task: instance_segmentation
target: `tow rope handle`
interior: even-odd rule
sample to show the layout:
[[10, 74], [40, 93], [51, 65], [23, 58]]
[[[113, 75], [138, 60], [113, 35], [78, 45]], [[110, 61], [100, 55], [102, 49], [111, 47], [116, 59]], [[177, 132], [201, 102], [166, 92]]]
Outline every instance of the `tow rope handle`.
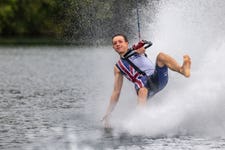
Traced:
[[142, 40], [138, 42], [138, 44], [132, 46], [132, 49], [135, 50], [136, 50], [144, 46], [145, 49], [150, 48], [148, 47], [152, 46], [152, 42], [150, 41], [144, 40]]

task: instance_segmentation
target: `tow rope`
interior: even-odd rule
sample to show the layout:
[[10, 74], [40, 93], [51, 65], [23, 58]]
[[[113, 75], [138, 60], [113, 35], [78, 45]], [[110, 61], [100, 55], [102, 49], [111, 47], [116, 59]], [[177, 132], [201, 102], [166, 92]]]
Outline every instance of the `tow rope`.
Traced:
[[138, 4], [138, 0], [136, 0], [136, 10], [137, 20], [138, 34], [139, 42], [141, 39], [141, 34], [140, 23], [139, 10]]
[[145, 40], [141, 40], [141, 31], [140, 22], [139, 9], [138, 0], [136, 0], [136, 9], [137, 21], [138, 33], [138, 37], [139, 41], [138, 44], [132, 46], [132, 49], [135, 50], [136, 50], [144, 46], [146, 46], [144, 48], [146, 49], [150, 47], [151, 45], [152, 47], [152, 42], [150, 41]]

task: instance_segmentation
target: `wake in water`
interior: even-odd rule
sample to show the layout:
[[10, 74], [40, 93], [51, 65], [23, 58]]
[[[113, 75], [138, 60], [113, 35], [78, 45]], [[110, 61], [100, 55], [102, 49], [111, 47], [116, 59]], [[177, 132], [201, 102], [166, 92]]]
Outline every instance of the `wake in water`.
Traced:
[[137, 110], [125, 120], [124, 120], [122, 124], [125, 129], [132, 134], [138, 134], [152, 136], [165, 135], [163, 136], [178, 135], [194, 135], [199, 136], [203, 135], [210, 136], [225, 136], [225, 103], [224, 99], [225, 95], [223, 91], [225, 87], [225, 82], [224, 78], [225, 74], [223, 67], [225, 64], [224, 54], [225, 46], [225, 22], [224, 18], [225, 10], [225, 1], [207, 0], [208, 1], [198, 0], [194, 1], [188, 0], [177, 1], [173, 0], [161, 1], [158, 7], [158, 14], [156, 15], [155, 22], [149, 25], [149, 35], [153, 35], [148, 39], [152, 39], [154, 45], [149, 53], [149, 57], [154, 57], [161, 50], [174, 56], [176, 59], [181, 61], [182, 55], [188, 53], [192, 58], [192, 74], [190, 79], [186, 79], [174, 73], [170, 72], [170, 77], [169, 82], [165, 90], [156, 95], [154, 98], [149, 100], [149, 107], [143, 110]]

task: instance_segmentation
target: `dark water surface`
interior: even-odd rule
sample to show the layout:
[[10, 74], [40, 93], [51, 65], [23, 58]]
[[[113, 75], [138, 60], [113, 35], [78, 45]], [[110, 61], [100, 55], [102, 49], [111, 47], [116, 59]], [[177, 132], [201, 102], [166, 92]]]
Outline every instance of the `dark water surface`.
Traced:
[[129, 149], [133, 150], [146, 149], [151, 149], [155, 150], [162, 149], [170, 150], [177, 149], [188, 150], [192, 149], [203, 150], [221, 150], [225, 148], [225, 139], [221, 137], [196, 137], [188, 135], [163, 136], [133, 135], [118, 129], [114, 129], [110, 131], [105, 131], [102, 127], [100, 120], [103, 115], [111, 91], [106, 90], [102, 93], [102, 89], [110, 89], [114, 80], [106, 81], [104, 80], [111, 78], [113, 73], [112, 68], [116, 55], [112, 54], [111, 48], [107, 47], [103, 48], [72, 48], [64, 47], [52, 48], [46, 47], [34, 48], [30, 47], [24, 48], [0, 48], [0, 144], [0, 150], [72, 150], [83, 149], [87, 150], [98, 149]]
[[[54, 48], [43, 47], [39, 48], [1, 48], [0, 51], [0, 113], [0, 149], [22, 149], [26, 145], [34, 145], [32, 143], [39, 143], [35, 140], [38, 140], [49, 137], [49, 133], [56, 128], [63, 128], [70, 126], [76, 131], [86, 130], [90, 130], [91, 124], [88, 125], [86, 119], [90, 123], [90, 120], [85, 113], [85, 106], [89, 98], [97, 93], [98, 82], [102, 82], [95, 72], [96, 65], [93, 63], [99, 58], [98, 53], [92, 53], [91, 49], [85, 48], [76, 49], [70, 48]], [[53, 143], [45, 143], [51, 145], [56, 142], [54, 140]]]

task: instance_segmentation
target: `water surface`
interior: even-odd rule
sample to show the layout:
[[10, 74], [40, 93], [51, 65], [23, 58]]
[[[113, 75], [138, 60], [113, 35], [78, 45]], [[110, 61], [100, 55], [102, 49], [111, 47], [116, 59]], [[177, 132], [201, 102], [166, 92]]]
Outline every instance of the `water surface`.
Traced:
[[[113, 65], [118, 57], [114, 53], [110, 47], [93, 48], [49, 47], [21, 47], [17, 48], [0, 48], [0, 68], [1, 72], [0, 89], [0, 148], [3, 150], [25, 149], [30, 150], [41, 150], [45, 149], [49, 150], [58, 149], [62, 150], [83, 149], [172, 149], [224, 149], [225, 145], [225, 140], [223, 136], [198, 136], [186, 134], [184, 132], [180, 134], [176, 132], [176, 126], [173, 127], [174, 134], [169, 135], [168, 132], [160, 132], [156, 135], [150, 134], [135, 134], [116, 125], [113, 130], [104, 130], [100, 120], [104, 113], [112, 89], [113, 79], [112, 71]], [[127, 81], [122, 96], [123, 101], [115, 112], [115, 118], [119, 115], [126, 119], [126, 114], [121, 115], [121, 112], [131, 113], [135, 108], [135, 94], [127, 94], [126, 90], [134, 90]], [[132, 109], [127, 109], [125, 105], [130, 105]], [[171, 118], [170, 122], [176, 121]], [[125, 101], [126, 97], [131, 98]], [[117, 123], [120, 119], [115, 119]], [[157, 126], [161, 126], [159, 122]]]

